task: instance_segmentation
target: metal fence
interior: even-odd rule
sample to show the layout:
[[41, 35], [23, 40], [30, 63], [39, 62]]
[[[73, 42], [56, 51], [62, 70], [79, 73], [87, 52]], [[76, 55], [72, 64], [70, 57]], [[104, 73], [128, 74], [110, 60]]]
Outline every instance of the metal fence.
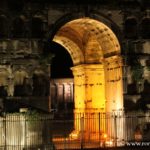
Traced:
[[53, 146], [51, 140], [51, 129], [50, 131], [51, 125], [51, 116], [49, 115], [35, 115], [21, 114], [17, 113], [19, 114], [9, 114], [5, 115], [2, 117], [0, 117], [0, 150], [34, 150], [32, 149], [38, 150], [42, 150], [40, 149], [46, 150], [53, 149]]
[[141, 112], [133, 112], [127, 113], [119, 112], [117, 112], [112, 113], [90, 113], [82, 114], [84, 113], [75, 114], [75, 119], [73, 120], [53, 120], [52, 125], [52, 136], [53, 142], [55, 145], [56, 149], [82, 149], [95, 148], [100, 149], [110, 147], [125, 147], [129, 148], [130, 147], [134, 148], [135, 147], [140, 148], [144, 146], [146, 150], [146, 148], [150, 147], [150, 112], [145, 113]]
[[63, 150], [72, 149], [82, 149], [95, 148], [97, 149], [109, 147], [140, 147], [144, 146], [146, 150], [146, 148], [150, 146], [150, 112], [144, 113], [140, 112], [125, 113], [121, 112], [113, 113], [82, 113], [75, 114], [74, 119], [67, 119], [68, 114], [65, 116], [62, 115], [62, 118], [57, 119], [57, 118], [52, 119], [51, 115], [41, 114], [43, 115], [33, 116], [22, 114], [8, 114], [0, 118], [0, 150], [42, 150], [65, 149]]

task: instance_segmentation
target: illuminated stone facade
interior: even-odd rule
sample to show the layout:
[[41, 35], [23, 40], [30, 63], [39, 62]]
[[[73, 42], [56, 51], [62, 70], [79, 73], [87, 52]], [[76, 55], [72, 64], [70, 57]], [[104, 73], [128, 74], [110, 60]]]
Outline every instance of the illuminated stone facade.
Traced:
[[[148, 105], [147, 99], [142, 96], [149, 93], [145, 90], [149, 87], [150, 77], [150, 64], [149, 60], [150, 54], [149, 28], [150, 24], [149, 7], [149, 3], [145, 1], [137, 1], [134, 3], [129, 0], [115, 1], [107, 3], [100, 1], [96, 1], [94, 5], [90, 3], [57, 3], [39, 0], [38, 2], [34, 1], [29, 1], [25, 2], [20, 0], [14, 0], [14, 2], [2, 0], [0, 7], [0, 79], [0, 92], [3, 99], [15, 98], [20, 97], [21, 101], [25, 101], [24, 97], [31, 98], [36, 97], [39, 105], [42, 103], [41, 99], [46, 96], [46, 102], [50, 100], [49, 86], [50, 80], [50, 72], [48, 64], [52, 62], [47, 62], [43, 65], [41, 62], [41, 57], [45, 51], [48, 46], [53, 41], [61, 45], [68, 51], [73, 62], [74, 88], [75, 114], [78, 112], [86, 112], [93, 113], [122, 111], [124, 108], [123, 103], [123, 98], [125, 105], [127, 101], [141, 102], [143, 98], [146, 102], [143, 104]], [[75, 122], [75, 130], [80, 131], [81, 129], [77, 127]], [[90, 127], [87, 123], [86, 131], [88, 131]], [[124, 109], [128, 110], [130, 104]], [[62, 90], [62, 86], [58, 88]]]
[[[55, 108], [58, 112], [59, 110], [59, 108], [62, 104], [61, 112], [66, 110], [67, 108], [67, 111], [70, 110], [69, 106], [66, 105], [69, 104], [73, 104], [74, 102], [74, 92], [73, 81], [72, 77], [70, 80], [69, 78], [65, 79], [61, 78], [62, 79], [51, 79], [50, 86], [51, 100], [52, 108]], [[74, 108], [71, 108], [71, 110], [72, 109]]]
[[[84, 126], [85, 138], [89, 133], [94, 133], [94, 136], [97, 136], [96, 133], [99, 133], [99, 126], [105, 126], [106, 120], [104, 119], [99, 125], [99, 121], [95, 119], [96, 115], [99, 113], [104, 113], [108, 112], [110, 113], [114, 112], [123, 111], [123, 95], [122, 72], [122, 59], [120, 55], [120, 45], [117, 38], [110, 28], [98, 20], [93, 19], [89, 17], [89, 18], [76, 19], [69, 22], [60, 28], [54, 37], [54, 41], [62, 45], [70, 54], [73, 61], [74, 66], [72, 68], [74, 79], [74, 98], [75, 108], [74, 112], [75, 124], [75, 131], [78, 135], [81, 131], [81, 126]], [[88, 120], [84, 120], [84, 125], [82, 125], [82, 117], [87, 118], [87, 114], [91, 119], [94, 114], [93, 119]], [[101, 128], [101, 133], [106, 132], [105, 128]], [[111, 125], [111, 121], [106, 123]], [[90, 125], [94, 124], [95, 128]]]

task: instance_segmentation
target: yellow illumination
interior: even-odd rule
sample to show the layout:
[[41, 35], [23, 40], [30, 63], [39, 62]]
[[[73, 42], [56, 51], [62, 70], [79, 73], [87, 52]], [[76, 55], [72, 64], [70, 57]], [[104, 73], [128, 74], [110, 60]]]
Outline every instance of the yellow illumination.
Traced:
[[106, 146], [111, 147], [112, 147], [114, 143], [113, 142], [112, 140], [106, 140], [105, 143]]
[[72, 139], [77, 139], [79, 135], [79, 133], [75, 132], [73, 132], [68, 136]]
[[[71, 138], [79, 138], [84, 130], [84, 139], [88, 139], [89, 136], [92, 139], [99, 136], [99, 132], [107, 133], [103, 135], [106, 140], [109, 132], [110, 134], [110, 129], [114, 129], [113, 133], [115, 137], [114, 120], [112, 119], [105, 120], [105, 113], [123, 110], [123, 101], [122, 78], [122, 60], [120, 54], [120, 46], [118, 40], [112, 30], [103, 23], [93, 19], [87, 18], [82, 18], [71, 21], [67, 23], [59, 29], [53, 40], [58, 43], [65, 47], [71, 56], [74, 65], [72, 69], [74, 77], [74, 99], [75, 103], [74, 116], [74, 126], [75, 130], [70, 135]], [[123, 134], [123, 119], [120, 124], [116, 122], [120, 132], [119, 133], [121, 137]], [[99, 122], [98, 114], [103, 114], [103, 119]], [[108, 141], [108, 144], [111, 145], [111, 141]], [[99, 131], [99, 125], [101, 130]]]
[[107, 138], [107, 134], [105, 132], [103, 135], [103, 139], [106, 139]]

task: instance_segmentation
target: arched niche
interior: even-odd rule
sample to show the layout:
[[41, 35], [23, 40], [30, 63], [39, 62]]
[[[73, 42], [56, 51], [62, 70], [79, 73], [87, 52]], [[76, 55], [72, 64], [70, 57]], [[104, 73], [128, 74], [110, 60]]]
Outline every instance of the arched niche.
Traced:
[[43, 32], [43, 21], [40, 17], [36, 16], [34, 16], [31, 21], [31, 37], [34, 38], [42, 38], [44, 33]]
[[29, 87], [27, 88], [28, 85], [30, 85], [29, 81], [29, 77], [28, 73], [25, 69], [21, 68], [18, 69], [13, 72], [14, 80], [13, 79], [14, 83], [14, 96], [27, 96], [31, 95], [26, 91], [30, 88]]
[[21, 38], [25, 36], [25, 29], [26, 31], [25, 26], [25, 20], [23, 18], [19, 17], [18, 17], [14, 19], [13, 22], [13, 26], [12, 33], [14, 38]]
[[5, 15], [0, 15], [0, 38], [6, 38], [8, 35], [8, 21]]
[[143, 39], [150, 39], [150, 17], [145, 17], [142, 19], [141, 26], [141, 35]]
[[43, 70], [39, 68], [38, 68], [34, 70], [32, 78], [33, 83], [32, 85], [33, 89], [32, 94], [34, 96], [42, 96], [40, 97], [48, 96], [49, 94], [49, 78]]
[[137, 37], [137, 29], [138, 31], [137, 26], [137, 21], [135, 17], [127, 17], [124, 24], [124, 28], [125, 36], [126, 38], [130, 38], [133, 39]]

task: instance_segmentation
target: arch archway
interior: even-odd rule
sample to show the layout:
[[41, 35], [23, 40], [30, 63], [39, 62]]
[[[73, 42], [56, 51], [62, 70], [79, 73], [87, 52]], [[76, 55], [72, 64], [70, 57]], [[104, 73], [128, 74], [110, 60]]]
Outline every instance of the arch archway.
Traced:
[[[85, 133], [91, 132], [95, 133], [94, 137], [99, 130], [99, 126], [101, 126], [101, 131], [104, 132], [111, 126], [111, 121], [106, 123], [105, 119], [99, 123], [98, 116], [101, 113], [123, 111], [123, 100], [122, 77], [122, 61], [121, 54], [120, 45], [117, 38], [111, 29], [103, 23], [91, 18], [81, 18], [79, 19], [75, 19], [67, 23], [60, 28], [54, 36], [53, 41], [63, 46], [69, 53], [72, 59], [74, 66], [71, 68], [73, 72], [74, 78], [74, 94], [75, 108], [74, 112], [75, 124], [75, 130], [78, 136], [81, 131], [83, 125]], [[84, 126], [81, 120], [83, 117], [87, 118], [85, 114], [88, 114], [88, 118], [94, 118], [89, 120], [84, 120]], [[90, 125], [94, 123], [94, 128]]]
[[125, 21], [125, 30], [124, 28], [125, 32], [125, 37], [131, 39], [137, 38], [137, 31], [138, 29], [137, 28], [138, 24], [136, 18], [133, 16], [129, 16], [131, 17], [127, 17]]

